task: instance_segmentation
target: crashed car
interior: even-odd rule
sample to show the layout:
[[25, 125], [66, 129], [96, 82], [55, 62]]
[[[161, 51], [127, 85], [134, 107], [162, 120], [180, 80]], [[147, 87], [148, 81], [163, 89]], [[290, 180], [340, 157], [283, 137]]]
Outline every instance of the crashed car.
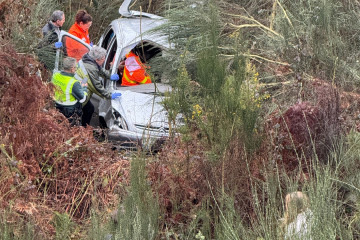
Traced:
[[[165, 110], [162, 104], [165, 92], [171, 91], [171, 87], [167, 84], [161, 82], [161, 77], [153, 83], [133, 86], [121, 86], [121, 76], [120, 80], [116, 82], [104, 79], [104, 87], [113, 92], [118, 92], [122, 94], [120, 98], [110, 100], [101, 98], [94, 93], [91, 100], [95, 107], [95, 112], [90, 125], [104, 127], [107, 131], [107, 136], [109, 140], [116, 140], [120, 141], [122, 145], [129, 146], [140, 145], [146, 148], [150, 148], [169, 136], [169, 121]], [[111, 74], [122, 74], [118, 72], [118, 66], [128, 52], [135, 48], [139, 48], [147, 61], [156, 56], [161, 56], [170, 47], [166, 37], [149, 31], [163, 24], [166, 20], [159, 16], [151, 14], [134, 11], [129, 11], [128, 7], [132, 0], [125, 0], [119, 9], [119, 13], [123, 16], [111, 22], [101, 37], [97, 45], [103, 47], [107, 52], [106, 58], [103, 67], [111, 70]], [[67, 43], [76, 44], [82, 55], [88, 52], [92, 47], [85, 43], [80, 39], [62, 30], [59, 38], [63, 46], [57, 50], [54, 72], [61, 68], [61, 60], [67, 55]]]

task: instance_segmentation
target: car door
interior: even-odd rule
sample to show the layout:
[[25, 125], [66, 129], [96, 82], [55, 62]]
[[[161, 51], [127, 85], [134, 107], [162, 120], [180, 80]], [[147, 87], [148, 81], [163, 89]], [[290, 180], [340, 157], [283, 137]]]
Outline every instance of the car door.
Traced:
[[[109, 91], [112, 92], [117, 89], [116, 84], [121, 84], [121, 79], [122, 75], [118, 70], [119, 55], [119, 51], [116, 37], [111, 28], [103, 36], [99, 42], [99, 45], [106, 49], [106, 55], [103, 67], [107, 70], [111, 71], [111, 74], [118, 74], [120, 79], [117, 81], [110, 81], [105, 79], [104, 84], [105, 88]], [[118, 121], [116, 122], [121, 122], [122, 129], [127, 129], [126, 123], [121, 114], [117, 113], [114, 113], [112, 104], [117, 101], [118, 103], [119, 99], [110, 100], [102, 99], [98, 99], [99, 103], [98, 112], [99, 110], [99, 116], [105, 120], [107, 127], [111, 128], [113, 120]], [[119, 107], [121, 108], [121, 104], [119, 101]]]
[[62, 67], [62, 63], [64, 58], [67, 57], [72, 57], [76, 59], [78, 62], [82, 57], [82, 56], [89, 52], [91, 48], [91, 46], [83, 41], [77, 37], [72, 35], [67, 32], [62, 30], [59, 37], [61, 44], [62, 42], [62, 47], [58, 48], [56, 52], [55, 65], [54, 71], [58, 71], [63, 68]]
[[[108, 43], [106, 45], [106, 49], [105, 46], [102, 48], [105, 48], [107, 53], [106, 54], [106, 55], [103, 67], [107, 70], [111, 71], [111, 74], [119, 74], [120, 77], [121, 73], [117, 71], [117, 65], [118, 67], [117, 60], [117, 44], [116, 37], [112, 37]], [[110, 89], [111, 90], [115, 89], [115, 87], [111, 84], [114, 83], [114, 84], [117, 82], [110, 81], [110, 82], [104, 84], [105, 87]]]

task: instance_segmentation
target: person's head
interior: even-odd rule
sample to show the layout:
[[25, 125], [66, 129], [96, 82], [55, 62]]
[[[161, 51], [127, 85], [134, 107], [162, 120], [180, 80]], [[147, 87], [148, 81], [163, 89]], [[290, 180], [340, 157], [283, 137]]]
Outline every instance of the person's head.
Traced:
[[62, 27], [65, 21], [65, 16], [64, 12], [59, 10], [55, 10], [52, 14], [50, 20], [54, 25], [58, 27]]
[[75, 18], [75, 22], [85, 31], [87, 31], [90, 27], [92, 24], [92, 19], [91, 15], [86, 12], [86, 10], [79, 10], [76, 15]]
[[286, 210], [285, 217], [285, 222], [288, 223], [292, 222], [296, 217], [298, 214], [304, 212], [309, 206], [309, 200], [305, 193], [298, 191], [290, 193], [285, 196], [285, 212]]
[[66, 57], [63, 61], [63, 70], [66, 72], [70, 73], [74, 73], [76, 71], [76, 67], [77, 63], [76, 59], [71, 57]]
[[104, 63], [106, 54], [106, 50], [103, 48], [99, 46], [94, 45], [91, 49], [89, 53], [89, 56], [98, 63], [99, 67], [100, 66]]

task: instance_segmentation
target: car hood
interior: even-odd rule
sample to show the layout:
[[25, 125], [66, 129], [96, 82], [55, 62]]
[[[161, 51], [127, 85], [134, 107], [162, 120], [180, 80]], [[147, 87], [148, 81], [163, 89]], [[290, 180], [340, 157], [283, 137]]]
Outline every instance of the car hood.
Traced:
[[168, 122], [167, 113], [161, 103], [163, 100], [163, 96], [141, 93], [140, 93], [127, 90], [123, 91], [115, 91], [117, 92], [121, 92], [122, 96], [118, 99], [112, 100], [112, 105], [113, 109], [117, 111], [126, 118], [128, 124], [129, 130], [134, 130], [135, 127], [168, 128]]

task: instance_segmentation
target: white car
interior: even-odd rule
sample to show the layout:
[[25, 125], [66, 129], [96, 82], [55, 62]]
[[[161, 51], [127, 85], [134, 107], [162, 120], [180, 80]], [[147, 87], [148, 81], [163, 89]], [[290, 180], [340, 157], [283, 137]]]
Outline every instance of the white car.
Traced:
[[[107, 135], [109, 140], [119, 140], [124, 145], [134, 146], [139, 144], [144, 147], [149, 148], [157, 141], [162, 140], [169, 136], [169, 122], [166, 111], [161, 103], [164, 98], [164, 92], [171, 91], [171, 87], [166, 84], [162, 83], [160, 78], [155, 83], [126, 87], [121, 85], [121, 78], [118, 82], [110, 81], [105, 81], [103, 86], [113, 92], [119, 92], [123, 95], [120, 98], [112, 100], [102, 99], [94, 93], [91, 100], [95, 107], [95, 112], [91, 124], [96, 126], [99, 125], [107, 129]], [[128, 52], [135, 48], [139, 48], [145, 56], [147, 61], [156, 55], [161, 56], [169, 47], [167, 37], [149, 31], [165, 23], [165, 19], [159, 16], [151, 14], [127, 10], [131, 0], [125, 0], [118, 10], [122, 17], [112, 21], [100, 39], [98, 45], [106, 49], [107, 53], [104, 65], [105, 69], [110, 69], [110, 63], [113, 62], [111, 73], [113, 74], [118, 73], [118, 66]], [[82, 55], [89, 51], [92, 47], [78, 38], [64, 31], [61, 31], [60, 40], [63, 43], [63, 47], [57, 50], [57, 54], [54, 71], [58, 71], [62, 57], [67, 56], [67, 45], [75, 43], [80, 50]]]

